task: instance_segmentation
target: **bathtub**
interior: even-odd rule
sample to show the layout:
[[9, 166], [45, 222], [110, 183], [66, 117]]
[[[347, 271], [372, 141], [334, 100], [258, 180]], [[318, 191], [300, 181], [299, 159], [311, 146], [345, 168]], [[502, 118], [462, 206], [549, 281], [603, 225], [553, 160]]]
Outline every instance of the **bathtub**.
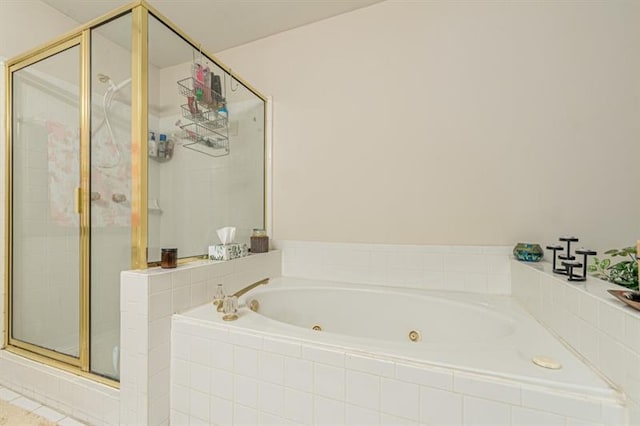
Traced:
[[[619, 393], [529, 315], [511, 297], [372, 286], [281, 277], [251, 291], [239, 300], [239, 319], [226, 323], [210, 304], [174, 317], [174, 330], [180, 346], [188, 344], [185, 339], [195, 336], [213, 339], [212, 352], [220, 344], [247, 346], [260, 353], [271, 346], [264, 342], [274, 340], [299, 348], [279, 354], [329, 364], [341, 370], [334, 373], [348, 381], [350, 365], [373, 366], [367, 373], [377, 377], [380, 393], [370, 407], [379, 416], [395, 416], [399, 419], [438, 423], [420, 408], [411, 415], [385, 408], [384, 397], [384, 387], [410, 393], [415, 391], [420, 405], [432, 386], [447, 394], [448, 400], [482, 397], [506, 406], [510, 411], [527, 410], [552, 417], [540, 417], [538, 421], [566, 421], [580, 419], [605, 424], [624, 424], [623, 404]], [[560, 363], [561, 369], [542, 368], [531, 361], [536, 356], [548, 357]], [[342, 383], [343, 391], [332, 396], [347, 408], [354, 402], [349, 397], [349, 384]], [[232, 404], [261, 412], [259, 400], [253, 408], [236, 394], [228, 396]], [[327, 394], [318, 393], [315, 382], [325, 380], [322, 375], [315, 378], [314, 385], [306, 391], [314, 398], [326, 398]], [[227, 366], [234, 377], [243, 377], [235, 361]], [[322, 425], [313, 419], [292, 418], [280, 413], [286, 419]], [[331, 357], [312, 355], [318, 351], [326, 351]], [[419, 377], [445, 377], [441, 381]], [[252, 312], [248, 307], [254, 301], [257, 309]], [[198, 325], [195, 329], [183, 333], [184, 329]], [[418, 387], [403, 388], [405, 382]], [[286, 393], [288, 383], [274, 383], [283, 386]], [[354, 359], [371, 361], [353, 363]], [[613, 421], [607, 415], [622, 419]], [[394, 392], [386, 391], [387, 399]], [[186, 351], [181, 357], [190, 358]], [[208, 335], [205, 329], [215, 330]], [[408, 368], [415, 372], [407, 375]]]

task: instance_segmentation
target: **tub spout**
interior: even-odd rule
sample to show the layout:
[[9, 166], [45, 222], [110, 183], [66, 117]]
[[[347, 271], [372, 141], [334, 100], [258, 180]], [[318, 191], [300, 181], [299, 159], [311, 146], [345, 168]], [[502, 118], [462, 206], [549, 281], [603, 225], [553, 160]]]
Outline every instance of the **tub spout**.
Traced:
[[258, 286], [263, 284], [267, 284], [269, 281], [268, 277], [267, 279], [262, 280], [249, 285], [245, 287], [233, 294], [235, 297], [239, 298], [246, 293]]

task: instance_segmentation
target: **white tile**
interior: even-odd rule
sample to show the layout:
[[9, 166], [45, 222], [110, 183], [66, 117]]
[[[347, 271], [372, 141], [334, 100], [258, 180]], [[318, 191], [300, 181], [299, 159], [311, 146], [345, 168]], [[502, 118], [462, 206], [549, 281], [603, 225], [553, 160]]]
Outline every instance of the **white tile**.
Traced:
[[189, 418], [188, 414], [175, 410], [171, 410], [170, 423], [175, 426], [189, 426]]
[[211, 355], [211, 351], [212, 343], [208, 340], [203, 338], [197, 337], [190, 337], [188, 341], [189, 347], [189, 362], [196, 363], [205, 366], [209, 365]]
[[378, 411], [371, 410], [359, 407], [354, 405], [346, 404], [345, 409], [345, 424], [352, 426], [378, 426], [380, 423], [380, 416]]
[[616, 340], [620, 342], [624, 342], [625, 336], [625, 315], [621, 310], [610, 305], [604, 302], [599, 302], [599, 328]]
[[258, 383], [255, 379], [248, 377], [236, 375], [234, 378], [234, 401], [246, 406], [253, 408], [258, 408]]
[[345, 425], [345, 406], [344, 402], [316, 396], [314, 398], [314, 425], [321, 426], [338, 426]]
[[489, 274], [504, 275], [508, 275], [510, 272], [510, 266], [511, 264], [509, 256], [504, 254], [483, 254], [487, 265], [487, 271]]
[[25, 397], [18, 397], [20, 398], [13, 399], [10, 403], [14, 405], [24, 409], [30, 412], [42, 406], [39, 402], [34, 401]]
[[640, 319], [637, 315], [626, 314], [625, 317], [625, 337], [624, 341], [631, 349], [640, 354]]
[[258, 377], [258, 350], [238, 346], [234, 346], [234, 371], [235, 373], [251, 377]]
[[188, 387], [189, 385], [189, 362], [178, 358], [173, 358], [171, 361], [171, 380], [173, 384]]
[[172, 291], [165, 291], [167, 292], [162, 292], [151, 295], [149, 299], [149, 319], [153, 321], [163, 317], [170, 316], [172, 312], [171, 309]]
[[380, 426], [418, 426], [418, 423], [408, 419], [390, 415], [389, 414], [381, 413], [380, 420]]
[[[164, 394], [159, 397], [152, 399], [148, 407], [148, 425], [158, 426], [167, 423], [169, 419], [170, 414], [169, 409], [169, 401], [170, 399], [168, 394]], [[149, 388], [152, 390], [154, 388]]]
[[[213, 424], [222, 426], [225, 425], [231, 425], [233, 422], [233, 405], [231, 401], [214, 396], [210, 396], [210, 420]], [[170, 423], [173, 425], [173, 421]]]
[[21, 396], [17, 393], [12, 391], [12, 390], [5, 388], [0, 388], [0, 399], [1, 399], [8, 402], [16, 399], [20, 397]]
[[233, 399], [233, 376], [230, 372], [222, 370], [215, 369], [211, 369], [211, 380], [210, 384], [211, 394], [218, 397], [228, 399], [230, 400]]
[[190, 366], [190, 379], [189, 383], [190, 387], [200, 392], [208, 394], [210, 393], [210, 368], [197, 364], [193, 363]]
[[178, 288], [171, 290], [171, 313], [179, 313], [183, 312], [191, 307], [191, 289], [189, 285], [185, 287]]
[[565, 417], [537, 410], [519, 407], [512, 407], [512, 426], [565, 426]]
[[166, 273], [164, 274], [158, 274], [149, 276], [149, 281], [148, 290], [150, 295], [170, 290], [171, 288], [171, 275]]
[[381, 378], [381, 411], [385, 413], [418, 421], [419, 417], [419, 387], [416, 385], [385, 378]]
[[629, 417], [629, 425], [636, 425], [640, 424], [640, 403], [637, 403], [633, 401], [628, 401]]
[[189, 390], [189, 413], [190, 417], [196, 417], [202, 420], [207, 421], [209, 420], [209, 411], [210, 413], [209, 400], [210, 396], [206, 394], [193, 390]]
[[378, 411], [380, 408], [380, 377], [369, 374], [347, 370], [346, 375], [346, 400], [348, 403]]
[[149, 349], [152, 349], [170, 341], [171, 331], [171, 322], [170, 317], [165, 317], [152, 321], [149, 325]]
[[599, 403], [587, 400], [568, 397], [558, 394], [523, 388], [522, 391], [522, 406], [530, 408], [537, 409], [570, 417], [588, 420], [599, 419], [601, 415], [601, 408]]
[[286, 357], [284, 364], [284, 382], [286, 386], [302, 391], [311, 392], [313, 388], [313, 363], [306, 360]]
[[458, 425], [462, 424], [462, 396], [452, 392], [426, 387], [420, 387], [420, 422], [435, 426]]
[[340, 367], [344, 367], [345, 361], [344, 353], [310, 346], [302, 346], [302, 357], [311, 361], [335, 366]]
[[249, 407], [244, 406], [240, 404], [234, 404], [233, 408], [234, 410], [234, 425], [240, 425], [244, 426], [257, 425], [258, 423], [258, 413], [256, 409]]
[[510, 295], [512, 291], [511, 288], [511, 279], [509, 274], [487, 274], [487, 292], [491, 294], [506, 295]]
[[435, 368], [414, 366], [406, 364], [396, 364], [396, 378], [403, 381], [446, 390], [453, 390], [453, 372], [449, 370]]
[[624, 382], [624, 363], [625, 353], [624, 346], [604, 333], [601, 333], [599, 337], [599, 350], [600, 370], [611, 380], [618, 385]]
[[193, 307], [201, 305], [210, 301], [207, 296], [207, 288], [206, 282], [201, 282], [199, 283], [194, 283], [191, 287], [191, 292], [190, 294], [191, 298], [189, 307]]
[[301, 357], [301, 344], [276, 339], [268, 338], [263, 338], [263, 349], [266, 351], [271, 352], [290, 357], [294, 357], [297, 358]]
[[258, 406], [259, 410], [267, 412], [280, 417], [284, 417], [284, 386], [276, 385], [269, 383], [262, 382], [259, 383]]
[[[624, 406], [616, 404], [612, 404], [602, 403], [602, 422], [607, 425], [612, 426], [627, 426], [627, 411]], [[636, 397], [640, 396], [640, 395], [633, 395]]]
[[[592, 422], [580, 419], [566, 418], [566, 426], [605, 426], [604, 424], [600, 423]], [[630, 425], [634, 425], [636, 423], [630, 423]]]
[[578, 343], [578, 351], [594, 365], [600, 365], [599, 354], [598, 336], [602, 332], [589, 323], [583, 321], [581, 325], [580, 324]]
[[284, 357], [281, 355], [265, 352], [260, 352], [259, 355], [258, 364], [259, 376], [261, 380], [276, 384], [284, 384]]
[[233, 364], [234, 360], [233, 351], [233, 345], [227, 343], [214, 341], [212, 344], [211, 349], [211, 365], [215, 368], [231, 371], [233, 371]]
[[66, 416], [48, 407], [44, 406], [40, 406], [40, 407], [34, 410], [33, 413], [38, 415], [46, 419], [55, 423], [61, 420]]
[[478, 254], [449, 253], [444, 255], [444, 271], [461, 272], [482, 273], [486, 274], [488, 271], [486, 256]]
[[263, 341], [262, 337], [256, 335], [245, 333], [237, 332], [233, 331], [235, 332], [230, 333], [231, 341], [234, 345], [236, 345], [254, 349], [261, 350], [263, 346]]
[[502, 381], [498, 379], [489, 380], [475, 375], [462, 373], [454, 373], [454, 391], [461, 394], [475, 396], [516, 405], [519, 405], [521, 400], [521, 392], [520, 387], [510, 382]]
[[153, 349], [149, 352], [148, 365], [148, 374], [151, 376], [158, 374], [161, 371], [170, 368], [170, 344], [167, 342]]
[[203, 419], [193, 416], [189, 416], [189, 425], [192, 426], [209, 426], [209, 422]]
[[392, 361], [377, 359], [370, 357], [363, 356], [352, 354], [347, 354], [345, 359], [347, 368], [349, 369], [391, 378], [394, 378], [395, 369], [395, 365]]
[[187, 286], [191, 283], [191, 273], [190, 269], [180, 269], [180, 268], [171, 272], [171, 280], [172, 280], [171, 284], [173, 289], [182, 287]]
[[312, 394], [301, 392], [291, 389], [285, 388], [285, 417], [290, 420], [305, 424], [311, 424], [313, 417], [313, 409]]
[[258, 414], [258, 426], [282, 426], [284, 420], [283, 418], [259, 411]]
[[330, 398], [344, 400], [345, 380], [345, 369], [321, 364], [314, 364], [314, 393], [320, 395]]
[[211, 265], [203, 265], [201, 266], [196, 266], [190, 269], [191, 273], [190, 282], [193, 284], [202, 282], [207, 281], [209, 277], [210, 269]]
[[599, 302], [598, 298], [591, 294], [587, 293], [581, 292], [578, 299], [579, 303], [579, 310], [578, 314], [582, 319], [586, 321], [593, 326], [598, 327], [600, 322], [599, 317]]
[[464, 412], [463, 412], [464, 426], [508, 426], [511, 422], [510, 406], [508, 404], [470, 397], [464, 396], [463, 401]]

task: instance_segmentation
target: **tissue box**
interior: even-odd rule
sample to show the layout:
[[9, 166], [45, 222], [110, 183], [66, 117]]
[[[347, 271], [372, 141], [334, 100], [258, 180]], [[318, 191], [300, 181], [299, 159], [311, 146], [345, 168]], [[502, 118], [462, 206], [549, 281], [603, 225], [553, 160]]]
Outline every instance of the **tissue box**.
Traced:
[[229, 260], [241, 257], [248, 256], [248, 248], [246, 244], [232, 243], [230, 244], [221, 244], [209, 246], [208, 254], [211, 260]]

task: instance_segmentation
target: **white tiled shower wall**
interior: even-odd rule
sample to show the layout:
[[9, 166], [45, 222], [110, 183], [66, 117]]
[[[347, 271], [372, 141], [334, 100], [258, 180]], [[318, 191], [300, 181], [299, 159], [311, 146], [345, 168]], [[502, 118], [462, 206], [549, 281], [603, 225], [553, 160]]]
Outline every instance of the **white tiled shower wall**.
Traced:
[[167, 425], [169, 420], [169, 396], [171, 315], [184, 311], [211, 301], [217, 284], [223, 284], [227, 293], [232, 293], [247, 285], [263, 279], [281, 275], [281, 255], [278, 250], [225, 262], [204, 261], [189, 264], [173, 269], [154, 268], [147, 270], [122, 272], [121, 285], [121, 355], [120, 420], [122, 424]]
[[247, 333], [225, 324], [200, 321], [178, 315], [172, 319], [171, 424], [176, 425], [346, 425], [399, 425], [532, 426], [625, 425], [624, 411], [617, 401], [573, 394], [497, 378], [390, 358], [377, 358], [373, 355], [292, 339], [276, 338], [263, 333]]
[[640, 313], [624, 305], [606, 292], [607, 289], [623, 289], [600, 280], [589, 278], [586, 283], [569, 283], [565, 277], [551, 274], [551, 264], [544, 262], [537, 265], [524, 264], [514, 260], [511, 265], [513, 280], [513, 295], [535, 317], [583, 356], [589, 363], [601, 372], [626, 394], [629, 411], [629, 425], [640, 425]]
[[510, 285], [510, 257], [513, 247], [499, 246], [433, 246], [374, 244], [332, 243], [279, 240], [273, 244], [282, 251], [283, 263], [282, 269], [283, 275], [303, 278], [417, 288], [499, 294], [509, 294], [511, 290]]

